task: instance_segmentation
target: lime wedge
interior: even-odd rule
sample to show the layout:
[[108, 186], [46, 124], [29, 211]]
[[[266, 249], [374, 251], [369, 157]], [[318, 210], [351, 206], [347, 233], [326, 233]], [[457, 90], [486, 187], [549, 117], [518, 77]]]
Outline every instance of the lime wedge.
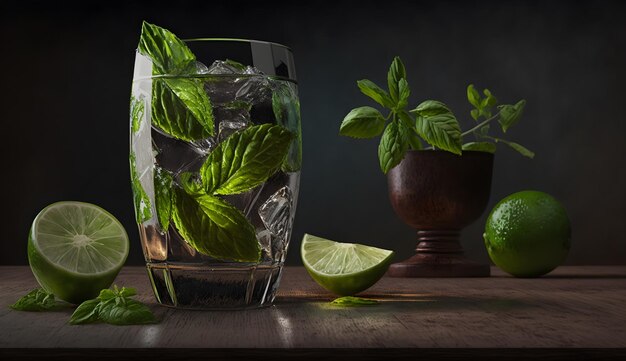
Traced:
[[370, 287], [382, 277], [390, 265], [394, 253], [393, 251], [357, 244], [336, 242], [307, 234], [305, 234], [302, 241], [301, 250], [301, 256], [305, 267], [312, 278], [323, 287], [332, 292], [342, 296], [353, 295]]
[[128, 256], [129, 242], [125, 229], [117, 219], [105, 210], [93, 204], [69, 201], [52, 204], [43, 209], [34, 219], [29, 235], [28, 246], [28, 257], [31, 268], [38, 282], [45, 290], [70, 303], [77, 303], [97, 297], [101, 289], [108, 288], [114, 280]]

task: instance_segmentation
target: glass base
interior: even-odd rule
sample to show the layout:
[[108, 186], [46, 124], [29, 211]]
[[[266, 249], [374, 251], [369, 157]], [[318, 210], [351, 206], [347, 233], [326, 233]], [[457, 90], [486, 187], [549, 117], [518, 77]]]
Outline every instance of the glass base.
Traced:
[[187, 309], [219, 310], [252, 309], [271, 305], [276, 295], [282, 271], [282, 265], [257, 265], [246, 267], [211, 266], [194, 264], [148, 263], [147, 267], [148, 273], [156, 299], [162, 305], [171, 307]]

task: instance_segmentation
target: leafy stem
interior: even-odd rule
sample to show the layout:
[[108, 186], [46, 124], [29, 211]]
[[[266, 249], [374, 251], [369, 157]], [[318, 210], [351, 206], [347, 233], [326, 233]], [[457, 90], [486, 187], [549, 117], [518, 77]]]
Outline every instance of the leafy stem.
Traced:
[[478, 130], [492, 121], [496, 119], [497, 119], [500, 114], [500, 111], [493, 116], [481, 122], [472, 128], [462, 133], [461, 134], [462, 137], [469, 135]]
[[[469, 130], [462, 132], [457, 118], [446, 104], [436, 100], [424, 100], [416, 108], [407, 111], [410, 90], [406, 77], [406, 69], [399, 57], [395, 57], [389, 69], [387, 79], [389, 89], [385, 90], [366, 78], [356, 82], [361, 92], [390, 112], [384, 117], [377, 109], [367, 106], [353, 109], [344, 118], [340, 127], [340, 134], [354, 138], [372, 138], [382, 134], [378, 150], [380, 168], [385, 174], [400, 162], [408, 149], [421, 150], [423, 140], [431, 146], [427, 149], [439, 149], [459, 155], [465, 150], [489, 152], [495, 152], [496, 143], [504, 143], [525, 156], [532, 158], [535, 154], [517, 143], [498, 138], [487, 136], [492, 121], [497, 120], [501, 126], [503, 134], [520, 120], [526, 101], [522, 99], [513, 105], [497, 105], [498, 101], [488, 88], [479, 93], [471, 83], [467, 88], [467, 99], [474, 108], [470, 112], [471, 117], [478, 123]], [[462, 143], [463, 137], [473, 133], [480, 139], [489, 141]]]

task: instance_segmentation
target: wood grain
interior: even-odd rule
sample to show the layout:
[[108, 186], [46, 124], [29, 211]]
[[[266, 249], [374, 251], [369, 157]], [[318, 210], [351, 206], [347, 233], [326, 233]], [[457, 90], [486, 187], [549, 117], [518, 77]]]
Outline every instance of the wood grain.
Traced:
[[251, 348], [275, 349], [382, 348], [409, 349], [420, 348], [626, 348], [626, 266], [561, 267], [546, 277], [535, 279], [517, 279], [506, 276], [496, 269], [492, 269], [493, 277], [470, 279], [414, 279], [384, 278], [362, 296], [380, 299], [381, 304], [369, 307], [345, 308], [330, 305], [333, 296], [314, 283], [301, 267], [289, 267], [285, 270], [278, 298], [273, 307], [246, 311], [191, 311], [166, 308], [155, 304], [145, 269], [137, 267], [126, 267], [118, 277], [115, 284], [137, 287], [140, 301], [148, 303], [160, 320], [159, 324], [143, 326], [129, 326], [93, 325], [71, 326], [67, 324], [71, 310], [42, 313], [12, 311], [8, 306], [37, 285], [28, 267], [6, 267], [0, 267], [0, 346], [7, 352], [8, 348], [208, 348], [232, 349]]

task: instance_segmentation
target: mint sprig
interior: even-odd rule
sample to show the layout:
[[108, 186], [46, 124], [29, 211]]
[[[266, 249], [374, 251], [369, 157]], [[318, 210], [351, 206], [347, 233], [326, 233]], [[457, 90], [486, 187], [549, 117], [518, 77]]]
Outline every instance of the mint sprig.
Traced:
[[80, 304], [71, 316], [69, 323], [73, 325], [93, 323], [101, 322], [116, 325], [148, 324], [158, 322], [150, 309], [142, 303], [130, 298], [136, 294], [136, 289], [123, 287], [120, 289], [116, 286], [112, 289], [103, 289], [96, 299], [86, 301]]
[[201, 253], [215, 258], [245, 262], [257, 262], [261, 256], [261, 249], [255, 233], [255, 229], [242, 212], [218, 196], [225, 195], [238, 194], [248, 191], [264, 182], [280, 168], [287, 154], [294, 135], [290, 131], [279, 125], [264, 124], [247, 128], [243, 131], [235, 132], [211, 152], [200, 169], [200, 183], [189, 172], [180, 176], [183, 188], [174, 194], [174, 205], [172, 213], [172, 219], [178, 231], [194, 249]]
[[48, 292], [43, 289], [39, 288], [33, 290], [26, 295], [22, 297], [9, 307], [15, 310], [35, 312], [52, 311], [66, 308], [70, 306], [68, 303], [56, 300], [54, 294]]
[[[485, 119], [468, 131], [463, 132], [456, 117], [447, 105], [437, 100], [426, 100], [410, 111], [406, 109], [411, 91], [406, 78], [406, 69], [400, 58], [395, 56], [387, 74], [388, 92], [369, 80], [365, 79], [357, 81], [357, 85], [361, 92], [389, 111], [386, 116], [374, 108], [365, 106], [351, 110], [341, 123], [339, 134], [355, 138], [371, 138], [382, 134], [378, 151], [381, 170], [386, 173], [403, 159], [407, 149], [419, 150], [423, 148], [422, 141], [428, 143], [432, 149], [438, 148], [459, 155], [465, 150], [495, 152], [496, 143], [504, 143], [525, 156], [532, 158], [534, 153], [517, 143], [489, 135], [489, 123], [497, 119], [504, 133], [520, 120], [526, 102], [522, 99], [514, 105], [497, 105], [498, 101], [489, 89], [483, 89], [482, 95], [470, 84], [467, 89], [467, 99], [473, 107], [469, 115], [475, 120]], [[463, 144], [463, 137], [471, 134], [475, 135], [476, 141]]]
[[[155, 25], [143, 22], [138, 52], [151, 59], [153, 66], [153, 75], [167, 75], [167, 77], [153, 77], [151, 111], [152, 124], [165, 133], [177, 139], [188, 141], [203, 139], [214, 135], [214, 120], [211, 103], [204, 90], [204, 83], [199, 78], [183, 77], [187, 75], [193, 75], [192, 69], [197, 59], [185, 43], [168, 30]], [[168, 77], [171, 75], [177, 75], [182, 77]]]

